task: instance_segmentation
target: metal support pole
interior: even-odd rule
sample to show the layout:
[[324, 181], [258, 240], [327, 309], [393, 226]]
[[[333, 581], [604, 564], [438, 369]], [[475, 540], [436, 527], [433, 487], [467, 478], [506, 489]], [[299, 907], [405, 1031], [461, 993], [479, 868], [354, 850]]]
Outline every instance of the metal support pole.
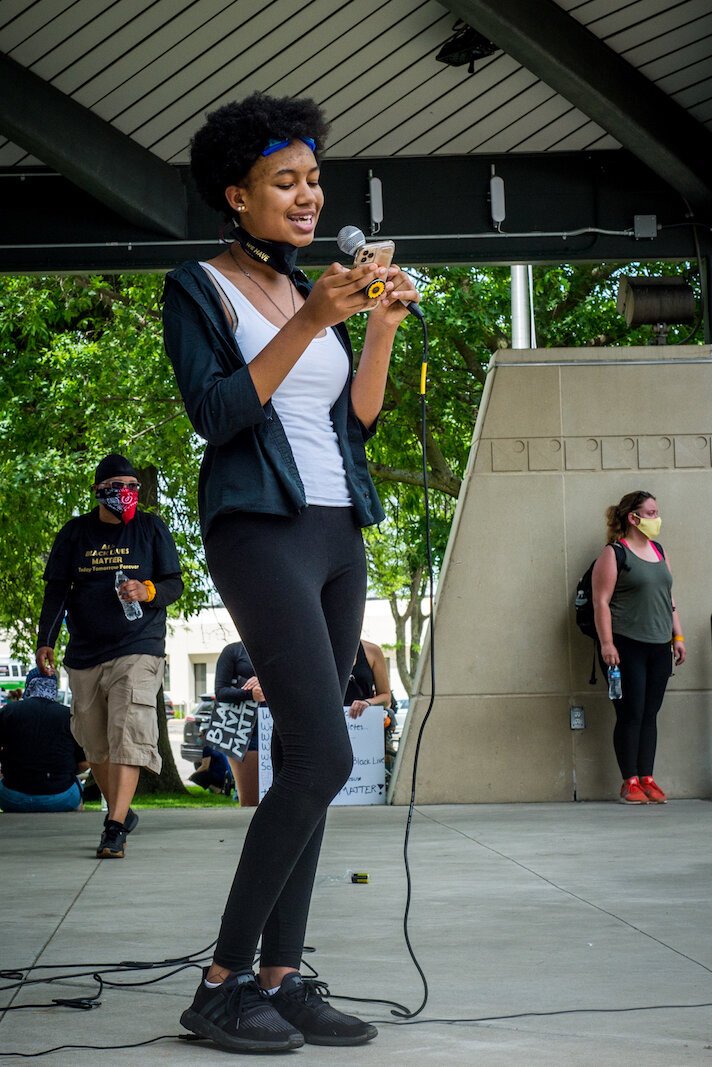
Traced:
[[537, 349], [536, 325], [535, 322], [534, 297], [533, 267], [528, 263], [527, 270], [528, 298], [529, 305], [530, 325], [530, 348]]
[[530, 317], [528, 268], [526, 264], [512, 264], [510, 268], [511, 278], [511, 315], [512, 333], [511, 344], [512, 349], [527, 349], [531, 347]]
[[712, 256], [708, 254], [703, 254], [702, 258], [701, 295], [703, 306], [704, 317], [703, 322], [703, 336], [705, 344], [712, 344]]

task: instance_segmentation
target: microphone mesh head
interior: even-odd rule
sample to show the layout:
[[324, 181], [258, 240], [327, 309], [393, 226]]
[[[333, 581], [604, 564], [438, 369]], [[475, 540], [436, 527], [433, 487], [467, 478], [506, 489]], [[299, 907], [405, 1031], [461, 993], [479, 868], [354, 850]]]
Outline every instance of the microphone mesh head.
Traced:
[[344, 226], [338, 233], [336, 238], [339, 249], [346, 255], [353, 256], [357, 250], [367, 243], [363, 232], [353, 226]]

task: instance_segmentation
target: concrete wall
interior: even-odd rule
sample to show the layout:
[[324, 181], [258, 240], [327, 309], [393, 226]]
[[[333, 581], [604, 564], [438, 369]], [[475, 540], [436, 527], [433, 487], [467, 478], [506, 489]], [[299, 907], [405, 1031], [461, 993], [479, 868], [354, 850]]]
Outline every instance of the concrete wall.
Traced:
[[[605, 542], [604, 509], [630, 490], [645, 489], [657, 496], [663, 521], [660, 539], [670, 556], [689, 659], [671, 680], [660, 717], [656, 777], [673, 798], [712, 795], [712, 660], [710, 640], [712, 581], [712, 361], [709, 347], [675, 347], [517, 351], [500, 353], [490, 371], [437, 597], [435, 625], [436, 701], [424, 735], [419, 764], [417, 798], [420, 803], [538, 801], [616, 798], [621, 782], [611, 743], [614, 716], [600, 677], [597, 687], [589, 687], [592, 643], [576, 630], [572, 605], [577, 580]], [[409, 799], [414, 747], [430, 694], [430, 636], [426, 641], [391, 794], [396, 804]], [[570, 730], [569, 707], [585, 706], [586, 730]]]

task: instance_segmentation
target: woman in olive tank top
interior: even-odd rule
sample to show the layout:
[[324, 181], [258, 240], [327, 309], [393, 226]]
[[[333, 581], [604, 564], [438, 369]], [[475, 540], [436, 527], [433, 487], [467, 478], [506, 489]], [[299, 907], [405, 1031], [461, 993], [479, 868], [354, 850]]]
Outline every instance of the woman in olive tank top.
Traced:
[[[605, 667], [620, 665], [622, 697], [614, 702], [616, 717], [614, 747], [622, 778], [621, 801], [628, 804], [666, 803], [666, 795], [652, 777], [657, 740], [657, 714], [661, 706], [674, 659], [676, 665], [684, 663], [686, 652], [681, 625], [671, 591], [672, 579], [668, 557], [656, 540], [661, 524], [656, 499], [648, 492], [639, 491], [625, 495], [619, 503], [607, 509], [608, 543], [596, 562], [592, 576], [595, 621], [600, 647], [600, 658]], [[623, 546], [625, 558], [619, 571], [614, 542]]]

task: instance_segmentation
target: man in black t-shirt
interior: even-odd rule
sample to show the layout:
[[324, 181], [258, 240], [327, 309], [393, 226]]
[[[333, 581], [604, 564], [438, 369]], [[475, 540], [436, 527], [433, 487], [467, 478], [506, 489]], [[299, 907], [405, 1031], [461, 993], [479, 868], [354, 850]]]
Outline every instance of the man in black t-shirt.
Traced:
[[156, 698], [163, 679], [167, 606], [181, 595], [183, 588], [175, 543], [165, 524], [156, 515], [136, 510], [139, 487], [136, 470], [125, 457], [112, 453], [98, 464], [93, 488], [99, 504], [93, 511], [70, 520], [56, 536], [44, 573], [46, 589], [38, 630], [36, 662], [45, 675], [55, 674], [54, 647], [63, 620], [68, 624], [69, 640], [64, 660], [72, 693], [72, 732], [85, 751], [95, 777], [109, 808], [97, 852], [99, 858], [123, 858], [127, 834], [135, 828], [139, 818], [130, 807], [142, 767], [160, 773]]
[[72, 811], [81, 808], [82, 792], [76, 774], [87, 767], [84, 753], [71, 734], [69, 708], [57, 702], [57, 681], [55, 676], [47, 677], [34, 667], [27, 676], [25, 698], [0, 708], [0, 765], [2, 772], [0, 783], [0, 809], [6, 812]]

